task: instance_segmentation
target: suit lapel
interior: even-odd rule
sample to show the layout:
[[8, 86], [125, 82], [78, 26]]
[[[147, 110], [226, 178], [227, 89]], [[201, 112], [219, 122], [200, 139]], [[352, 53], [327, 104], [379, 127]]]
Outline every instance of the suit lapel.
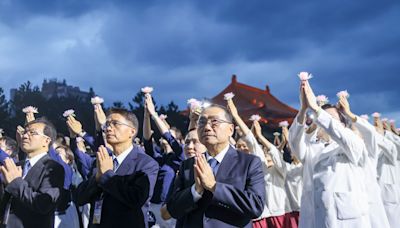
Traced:
[[118, 175], [122, 175], [130, 173], [133, 171], [136, 165], [135, 160], [136, 160], [138, 156], [138, 152], [136, 147], [135, 146], [123, 161], [118, 169], [117, 168], [116, 174]]
[[237, 153], [239, 153], [230, 146], [221, 163], [218, 169], [218, 171], [216, 175], [216, 180], [219, 181], [223, 179], [224, 177], [228, 176], [233, 167], [237, 164]]
[[39, 179], [44, 169], [44, 164], [47, 160], [51, 159], [47, 153], [45, 156], [44, 156], [36, 162], [34, 166], [30, 169], [24, 179], [24, 180], [28, 182], [28, 183], [31, 187], [36, 186], [39, 184]]

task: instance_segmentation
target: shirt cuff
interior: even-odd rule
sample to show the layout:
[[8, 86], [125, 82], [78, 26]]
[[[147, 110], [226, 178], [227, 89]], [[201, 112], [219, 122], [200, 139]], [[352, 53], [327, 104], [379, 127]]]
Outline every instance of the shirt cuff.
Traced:
[[193, 184], [191, 188], [191, 192], [193, 197], [193, 201], [195, 202], [199, 201], [202, 197], [202, 192], [200, 195], [195, 189], [195, 184]]

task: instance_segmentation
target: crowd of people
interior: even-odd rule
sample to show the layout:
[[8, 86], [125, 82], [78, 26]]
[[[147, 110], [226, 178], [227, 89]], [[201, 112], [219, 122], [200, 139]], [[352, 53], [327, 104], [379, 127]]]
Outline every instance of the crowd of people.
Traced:
[[[143, 123], [129, 110], [113, 107], [106, 114], [102, 107], [103, 100], [98, 97], [92, 99], [94, 110], [95, 134], [91, 135], [84, 129], [85, 123], [81, 123], [76, 117], [73, 110], [67, 110], [64, 115], [70, 135], [58, 135], [53, 124], [44, 117], [37, 118], [38, 109], [31, 107], [25, 108], [26, 118], [24, 126], [18, 126], [15, 138], [0, 131], [0, 221], [2, 227], [72, 227], [189, 227], [320, 228], [329, 227], [396, 228], [400, 226], [400, 137], [394, 121], [382, 118], [378, 112], [373, 114], [371, 124], [367, 115], [356, 115], [352, 111], [346, 90], [338, 93], [338, 102], [330, 105], [326, 96], [315, 96], [309, 82], [309, 74], [301, 72], [299, 93], [300, 108], [290, 127], [287, 121], [280, 122], [280, 133], [275, 133], [273, 141], [263, 134], [259, 116], [255, 114], [250, 119], [251, 127], [240, 115], [235, 104], [234, 94], [230, 93], [225, 95], [226, 105], [206, 104], [193, 99], [189, 101], [189, 124], [186, 135], [168, 123], [167, 116], [157, 113], [151, 94], [152, 90], [149, 86], [142, 89], [145, 98]], [[156, 140], [156, 130], [161, 134], [160, 140]], [[144, 135], [137, 135], [141, 126]]]

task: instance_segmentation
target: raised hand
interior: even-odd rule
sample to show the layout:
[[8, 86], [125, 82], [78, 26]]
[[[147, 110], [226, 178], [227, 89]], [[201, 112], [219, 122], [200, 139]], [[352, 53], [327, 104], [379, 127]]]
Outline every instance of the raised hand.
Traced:
[[70, 133], [72, 133], [71, 137], [78, 135], [83, 132], [82, 124], [72, 116], [68, 116], [66, 122], [68, 127], [70, 131]]
[[94, 105], [94, 110], [96, 126], [96, 129], [101, 129], [101, 127], [105, 125], [106, 121], [106, 116], [102, 107], [101, 104], [98, 104]]

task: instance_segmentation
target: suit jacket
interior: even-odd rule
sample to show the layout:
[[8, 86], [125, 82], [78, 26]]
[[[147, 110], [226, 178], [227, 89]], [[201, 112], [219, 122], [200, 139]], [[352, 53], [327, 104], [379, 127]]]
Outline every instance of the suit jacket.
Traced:
[[172, 195], [167, 204], [167, 209], [173, 217], [178, 219], [176, 227], [251, 227], [251, 220], [260, 216], [263, 210], [265, 201], [265, 184], [261, 161], [258, 157], [238, 151], [230, 147], [222, 161], [218, 169], [216, 176], [217, 182], [215, 192], [205, 191], [199, 201], [194, 202], [191, 190], [192, 185], [195, 183], [193, 167], [194, 161], [193, 157], [184, 161], [176, 178]]
[[54, 213], [62, 191], [64, 182], [64, 170], [62, 166], [52, 159], [46, 154], [30, 169], [24, 179], [20, 177], [14, 180], [5, 187], [5, 193], [0, 204], [0, 210], [2, 221], [6, 206], [11, 201], [11, 208], [6, 228], [7, 227], [17, 228], [20, 227], [30, 227], [34, 228], [41, 227], [54, 227]]
[[[95, 178], [97, 169], [93, 169], [93, 174], [90, 178], [79, 185], [76, 192], [77, 203], [81, 206], [87, 203], [91, 203], [90, 222], [89, 227], [147, 227], [147, 222], [148, 202], [152, 195], [156, 179], [159, 166], [152, 158], [145, 154], [134, 148], [120, 165], [116, 172], [110, 170], [102, 175], [98, 183]], [[100, 224], [92, 224], [93, 220], [94, 206], [95, 202], [102, 197], [103, 201], [101, 215], [101, 220]]]

